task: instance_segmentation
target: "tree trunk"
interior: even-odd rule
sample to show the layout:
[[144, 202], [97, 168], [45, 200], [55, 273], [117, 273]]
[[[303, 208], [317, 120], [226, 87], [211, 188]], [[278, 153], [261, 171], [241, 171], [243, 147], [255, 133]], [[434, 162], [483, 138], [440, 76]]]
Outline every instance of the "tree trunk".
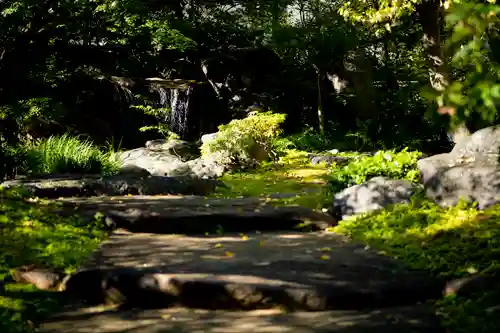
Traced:
[[[427, 60], [429, 64], [429, 77], [432, 88], [439, 92], [444, 91], [449, 84], [449, 78], [446, 61], [443, 53], [443, 49], [441, 39], [443, 13], [442, 12], [441, 0], [425, 0], [417, 7], [417, 11], [422, 28], [424, 33], [422, 42], [427, 55]], [[464, 123], [451, 131], [449, 135], [455, 143], [470, 134]], [[439, 109], [445, 107], [443, 100], [441, 98], [437, 101]]]

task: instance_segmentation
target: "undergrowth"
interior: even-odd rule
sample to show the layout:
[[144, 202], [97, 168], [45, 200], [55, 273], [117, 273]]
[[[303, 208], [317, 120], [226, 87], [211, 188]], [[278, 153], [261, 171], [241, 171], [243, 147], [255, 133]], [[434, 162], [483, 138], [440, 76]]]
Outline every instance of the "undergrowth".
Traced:
[[11, 270], [19, 266], [32, 265], [70, 272], [75, 270], [99, 245], [106, 235], [99, 222], [89, 223], [76, 216], [63, 216], [57, 213], [57, 207], [52, 204], [29, 201], [25, 194], [20, 191], [0, 189], [0, 332], [5, 333], [31, 332], [37, 321], [47, 314], [53, 312], [61, 303], [61, 299], [58, 293], [38, 290], [34, 287], [8, 282]]
[[393, 179], [404, 179], [413, 182], [418, 182], [419, 178], [419, 172], [417, 168], [417, 162], [422, 154], [417, 151], [409, 151], [405, 149], [399, 152], [393, 150], [379, 151], [371, 156], [356, 156], [345, 166], [338, 168], [332, 168], [329, 183], [329, 189], [333, 194], [349, 186], [360, 184], [374, 177], [382, 176]]
[[112, 173], [119, 168], [119, 163], [115, 156], [115, 152], [111, 149], [104, 150], [94, 145], [91, 141], [65, 134], [61, 136], [52, 136], [46, 139], [36, 141], [25, 145], [19, 151], [25, 162], [21, 165], [22, 173], [27, 174], [53, 174], [76, 173], [88, 173], [105, 174]]
[[[415, 198], [412, 203], [393, 206], [381, 211], [357, 217], [351, 220], [341, 222], [333, 231], [346, 235], [379, 250], [384, 254], [402, 260], [412, 268], [425, 270], [448, 279], [467, 276], [474, 274], [498, 272], [500, 268], [500, 205], [484, 211], [479, 211], [475, 207], [463, 203], [451, 208], [442, 208], [433, 203], [421, 198]], [[493, 290], [487, 293], [478, 295], [470, 299], [460, 298], [452, 296], [444, 298], [437, 303], [440, 314], [446, 327], [453, 333], [496, 332], [500, 330], [500, 321], [498, 309], [498, 298], [500, 290]]]

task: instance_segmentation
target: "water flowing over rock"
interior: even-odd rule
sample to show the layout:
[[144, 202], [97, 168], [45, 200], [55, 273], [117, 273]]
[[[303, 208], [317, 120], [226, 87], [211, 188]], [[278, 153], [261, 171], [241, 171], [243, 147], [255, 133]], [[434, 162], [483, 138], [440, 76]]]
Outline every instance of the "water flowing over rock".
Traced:
[[169, 125], [169, 129], [178, 135], [182, 138], [185, 138], [188, 133], [190, 115], [194, 88], [192, 85], [185, 87], [183, 86], [168, 88], [158, 84], [153, 84], [150, 89], [159, 95], [159, 99], [154, 104], [155, 107], [171, 110], [167, 112], [162, 120]]

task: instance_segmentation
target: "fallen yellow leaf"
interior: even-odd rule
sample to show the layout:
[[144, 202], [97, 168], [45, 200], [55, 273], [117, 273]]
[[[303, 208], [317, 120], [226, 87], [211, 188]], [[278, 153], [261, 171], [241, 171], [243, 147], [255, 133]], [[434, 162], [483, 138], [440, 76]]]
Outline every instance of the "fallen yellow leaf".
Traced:
[[215, 248], [221, 248], [224, 246], [220, 243], [217, 243], [215, 246]]
[[332, 249], [328, 247], [323, 247], [325, 248], [321, 248], [320, 251], [327, 252], [331, 252], [332, 250]]
[[329, 260], [330, 258], [331, 257], [327, 255], [323, 255], [319, 258], [321, 258], [321, 260]]
[[243, 240], [248, 240], [249, 239], [248, 236], [244, 235], [242, 235], [241, 238]]
[[225, 254], [227, 257], [233, 257], [234, 255], [232, 252], [228, 251], [226, 251]]

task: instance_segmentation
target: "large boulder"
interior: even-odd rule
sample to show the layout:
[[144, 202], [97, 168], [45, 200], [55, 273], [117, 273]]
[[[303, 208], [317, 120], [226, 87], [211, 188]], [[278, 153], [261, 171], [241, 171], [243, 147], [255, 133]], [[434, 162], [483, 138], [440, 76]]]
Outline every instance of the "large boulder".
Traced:
[[181, 140], [175, 140], [158, 139], [146, 142], [145, 147], [149, 150], [155, 152], [164, 152], [169, 154], [178, 158], [184, 162], [198, 158], [201, 154], [200, 153], [199, 146], [195, 143], [193, 143]]
[[419, 188], [407, 180], [395, 180], [382, 177], [375, 177], [363, 183], [349, 187], [334, 195], [333, 204], [333, 215], [339, 219], [347, 218], [358, 214], [367, 213], [379, 210], [393, 204], [404, 203], [409, 203], [411, 197]]
[[462, 199], [471, 202], [477, 202], [481, 210], [500, 201], [500, 171], [499, 167], [500, 147], [500, 126], [493, 126], [478, 131], [458, 142], [450, 153], [441, 154], [428, 157], [417, 161], [421, 176], [421, 181], [425, 187], [427, 196], [443, 207], [455, 205]]
[[146, 147], [138, 148], [119, 153], [119, 158], [123, 165], [123, 169], [130, 170], [133, 168], [145, 170], [155, 176], [167, 177], [188, 176], [195, 176], [201, 178], [219, 178], [227, 169], [206, 157], [200, 157], [200, 151], [197, 144], [178, 140], [154, 140], [146, 142]]

